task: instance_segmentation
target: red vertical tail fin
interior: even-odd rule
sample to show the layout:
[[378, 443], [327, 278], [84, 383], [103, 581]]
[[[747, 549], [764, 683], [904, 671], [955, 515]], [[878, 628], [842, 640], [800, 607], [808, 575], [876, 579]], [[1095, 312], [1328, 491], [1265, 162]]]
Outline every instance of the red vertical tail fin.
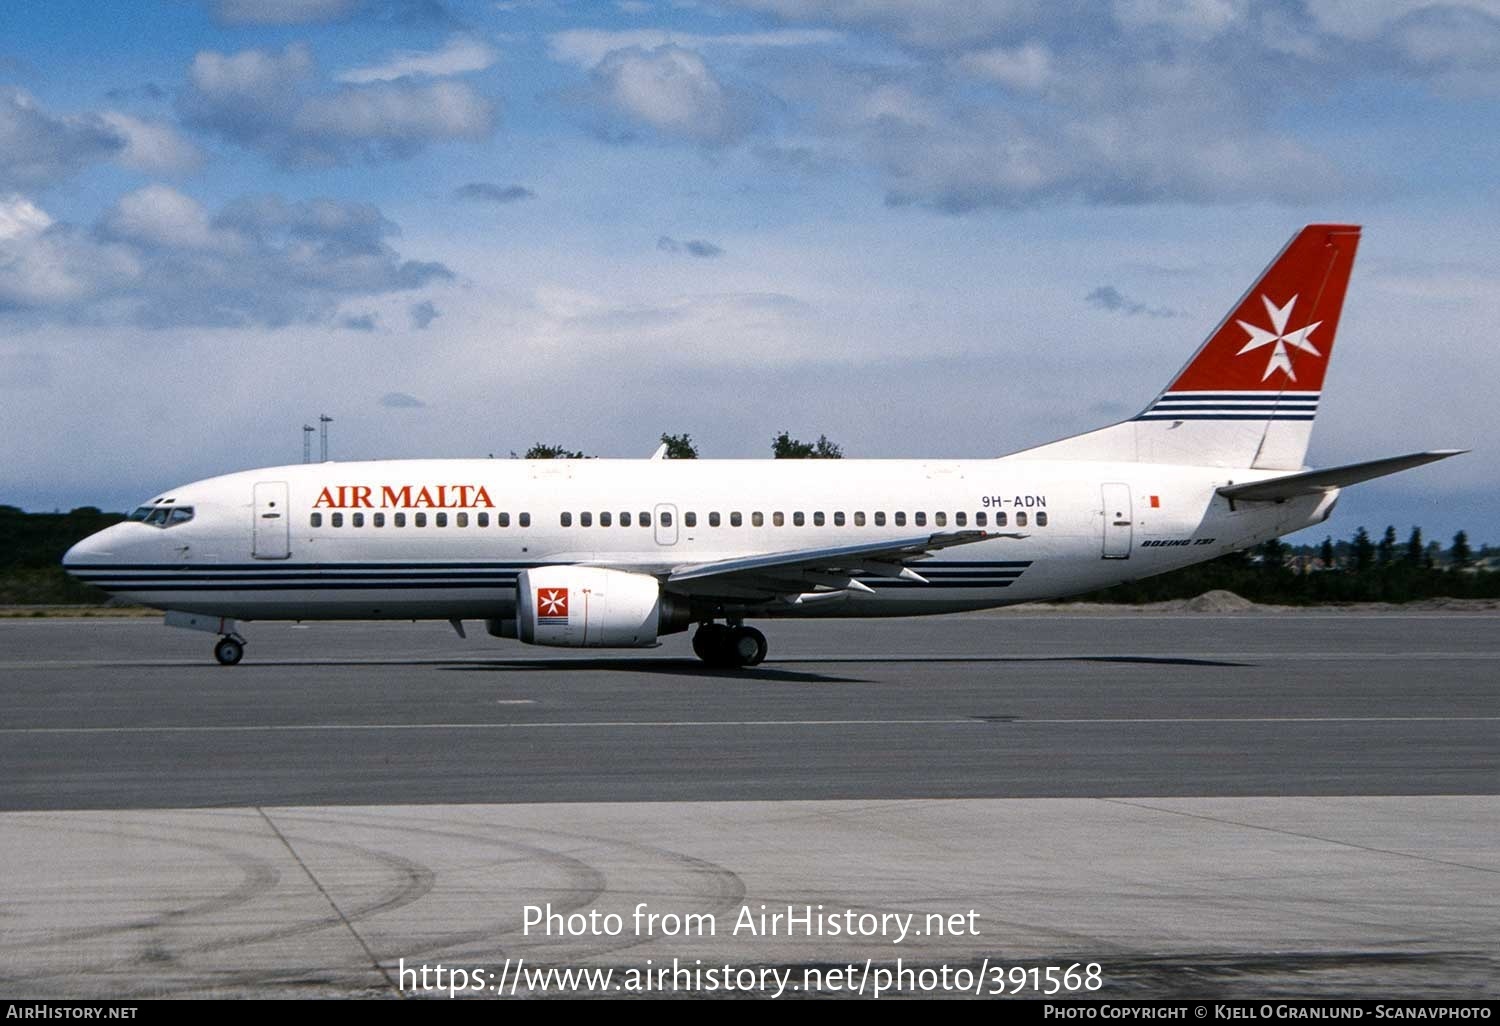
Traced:
[[1070, 459], [1106, 459], [1272, 469], [1302, 468], [1329, 358], [1331, 354], [1361, 230], [1357, 225], [1315, 224], [1298, 231], [1160, 395], [1133, 420], [1026, 451], [1018, 456]]
[[1361, 230], [1359, 226], [1322, 224], [1305, 226], [1282, 250], [1163, 393], [1250, 393], [1253, 399], [1284, 392], [1319, 393], [1335, 337]]

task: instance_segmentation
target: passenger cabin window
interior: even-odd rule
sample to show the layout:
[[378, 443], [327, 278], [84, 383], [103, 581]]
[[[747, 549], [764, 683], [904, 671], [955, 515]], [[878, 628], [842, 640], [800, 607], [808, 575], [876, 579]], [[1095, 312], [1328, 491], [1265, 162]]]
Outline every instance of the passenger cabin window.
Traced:
[[858, 511], [854, 513], [854, 526], [858, 527], [862, 527], [866, 526], [866, 515], [864, 511]]
[[507, 512], [501, 512], [496, 514], [496, 523], [499, 528], [508, 528], [510, 525], [510, 514]]
[[833, 518], [834, 526], [839, 527], [845, 526], [845, 515], [843, 512], [839, 511], [834, 513]]
[[947, 514], [944, 512], [938, 512], [934, 514], [934, 526], [943, 527], [947, 525]]
[[622, 511], [619, 516], [620, 526], [628, 528], [632, 523], [632, 514], [628, 511]]
[[742, 514], [737, 511], [730, 513], [730, 525], [733, 527], [738, 527], [742, 526]]
[[720, 514], [717, 512], [709, 512], [709, 526], [717, 528], [721, 525], [720, 520]]
[[448, 527], [448, 514], [445, 512], [439, 512], [435, 514], [435, 526], [441, 528]]
[[886, 513], [883, 511], [878, 511], [874, 513], [874, 525], [878, 527], [882, 527], [886, 525]]
[[522, 528], [529, 528], [531, 525], [531, 515], [527, 512], [523, 512], [519, 514], [519, 526]]
[[773, 526], [778, 527], [783, 527], [785, 524], [785, 520], [784, 513], [777, 511], [779, 512], [774, 512], [772, 516]]
[[894, 522], [895, 526], [906, 526], [906, 514], [903, 510], [894, 514]]
[[560, 526], [565, 527], [572, 527], [572, 516], [571, 512], [562, 512], [560, 515]]
[[599, 521], [599, 525], [606, 528], [612, 526], [613, 522], [612, 514], [608, 511], [600, 512]]
[[456, 514], [456, 526], [462, 528], [469, 526], [469, 514], [466, 512], [460, 512]]
[[417, 512], [414, 516], [414, 526], [418, 528], [423, 528], [427, 526], [427, 514], [424, 512]]
[[684, 526], [690, 528], [695, 528], [697, 525], [697, 517], [696, 512], [692, 511], [684, 513]]
[[803, 512], [799, 511], [793, 513], [793, 525], [800, 527], [805, 525], [805, 517]]
[[1048, 516], [1046, 512], [1038, 511], [1035, 516], [1035, 522], [1037, 527], [1045, 527], [1048, 523]]
[[643, 511], [639, 515], [639, 525], [643, 528], [649, 528], [651, 525], [651, 516], [649, 512]]
[[313, 528], [320, 528], [322, 525], [322, 514], [318, 512], [313, 512], [310, 516], [310, 526]]
[[356, 528], [362, 528], [365, 523], [365, 518], [363, 512], [356, 512], [351, 515], [352, 526]]
[[976, 526], [982, 528], [987, 526], [988, 516], [987, 512], [976, 512], [975, 521]]
[[335, 528], [339, 528], [343, 526], [343, 514], [340, 512], [336, 512], [331, 515], [331, 526]]
[[580, 526], [585, 528], [593, 526], [593, 517], [591, 512], [582, 512], [579, 519]]
[[962, 527], [967, 526], [967, 514], [964, 512], [957, 512], [955, 515], [955, 526]]
[[673, 520], [673, 514], [669, 511], [663, 511], [659, 514], [660, 525], [664, 527], [668, 527], [672, 526]]
[[386, 524], [386, 514], [382, 512], [377, 512], [372, 515], [372, 523], [375, 528], [383, 528]]
[[1027, 526], [1028, 521], [1028, 517], [1027, 513], [1023, 511], [1019, 511], [1016, 515], [1016, 526], [1021, 527]]
[[914, 522], [916, 526], [926, 526], [927, 518], [925, 512], [916, 512], [914, 515]]
[[480, 512], [476, 514], [476, 526], [480, 528], [487, 528], [489, 525], [490, 516], [488, 512]]
[[407, 515], [403, 512], [398, 512], [393, 515], [393, 523], [396, 528], [404, 528], [407, 524]]
[[[764, 526], [764, 516], [762, 512], [757, 511], [752, 513], [751, 517], [752, 527], [760, 527]], [[734, 526], [739, 526], [737, 521]]]
[[1003, 511], [995, 513], [995, 526], [1000, 527], [1007, 526], [1008, 520], [1008, 514]]

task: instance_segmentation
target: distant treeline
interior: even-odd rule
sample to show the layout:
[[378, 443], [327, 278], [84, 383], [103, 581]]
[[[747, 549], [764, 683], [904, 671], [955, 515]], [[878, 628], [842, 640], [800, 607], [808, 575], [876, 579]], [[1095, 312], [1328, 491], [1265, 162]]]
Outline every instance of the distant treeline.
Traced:
[[1214, 589], [1228, 590], [1257, 603], [1294, 605], [1357, 602], [1399, 603], [1431, 598], [1500, 598], [1500, 552], [1485, 546], [1476, 552], [1471, 548], [1465, 532], [1459, 531], [1448, 549], [1436, 543], [1423, 544], [1421, 529], [1414, 527], [1406, 543], [1398, 543], [1394, 527], [1388, 527], [1377, 544], [1362, 526], [1350, 541], [1336, 542], [1330, 537], [1317, 546], [1292, 546], [1278, 540], [1176, 571], [1076, 597], [1077, 601], [1140, 603], [1192, 598]]
[[61, 557], [76, 541], [125, 519], [124, 514], [103, 512], [93, 507], [82, 507], [67, 513], [27, 513], [15, 507], [0, 504], [0, 604], [102, 604], [109, 597], [97, 589], [80, 583], [67, 575], [60, 566]]
[[[1421, 530], [1414, 528], [1405, 542], [1399, 542], [1394, 527], [1388, 527], [1377, 543], [1361, 527], [1350, 541], [1325, 540], [1321, 545], [1296, 547], [1277, 541], [1174, 572], [1079, 597], [1088, 601], [1135, 603], [1194, 597], [1212, 589], [1225, 589], [1262, 604], [1304, 604], [1375, 601], [1396, 603], [1434, 597], [1500, 598], [1500, 551], [1486, 546], [1474, 552], [1464, 532], [1457, 533], [1449, 547], [1423, 542]], [[15, 507], [0, 505], [0, 604], [102, 604], [108, 596], [67, 576], [59, 565], [63, 555], [76, 541], [124, 519], [124, 515], [86, 506], [67, 513], [27, 513]]]

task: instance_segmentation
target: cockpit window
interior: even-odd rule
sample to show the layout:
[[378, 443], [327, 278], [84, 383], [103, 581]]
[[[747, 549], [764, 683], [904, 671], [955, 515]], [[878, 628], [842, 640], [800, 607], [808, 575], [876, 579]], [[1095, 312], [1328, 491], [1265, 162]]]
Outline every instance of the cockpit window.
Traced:
[[127, 520], [141, 522], [161, 528], [174, 526], [191, 521], [195, 515], [193, 507], [185, 506], [179, 507], [159, 505], [155, 506], [142, 506], [133, 511]]

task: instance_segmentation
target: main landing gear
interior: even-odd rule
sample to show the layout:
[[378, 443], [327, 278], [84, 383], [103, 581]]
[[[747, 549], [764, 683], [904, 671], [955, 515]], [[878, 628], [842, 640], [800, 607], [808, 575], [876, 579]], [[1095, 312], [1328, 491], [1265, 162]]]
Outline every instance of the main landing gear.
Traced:
[[236, 635], [227, 635], [220, 638], [214, 648], [214, 656], [221, 665], [231, 666], [240, 662], [244, 653], [244, 639]]
[[699, 627], [693, 638], [692, 643], [695, 654], [710, 666], [732, 668], [757, 665], [764, 660], [768, 649], [767, 641], [763, 633], [754, 628], [741, 625], [724, 625], [708, 622]]

